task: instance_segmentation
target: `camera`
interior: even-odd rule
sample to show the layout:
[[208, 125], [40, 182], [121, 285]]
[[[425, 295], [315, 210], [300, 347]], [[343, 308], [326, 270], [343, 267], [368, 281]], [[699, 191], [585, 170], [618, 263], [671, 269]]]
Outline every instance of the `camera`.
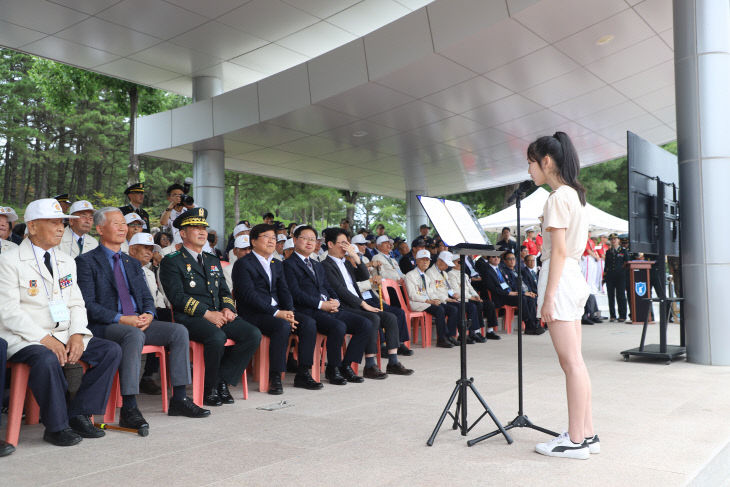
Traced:
[[190, 206], [194, 204], [194, 199], [192, 196], [185, 194], [181, 195], [180, 196], [180, 204], [187, 206]]

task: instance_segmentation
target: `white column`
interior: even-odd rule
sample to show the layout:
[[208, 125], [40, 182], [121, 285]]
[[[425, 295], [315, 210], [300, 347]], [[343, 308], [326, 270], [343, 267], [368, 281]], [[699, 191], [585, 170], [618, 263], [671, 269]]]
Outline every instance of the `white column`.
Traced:
[[406, 190], [406, 199], [407, 237], [409, 245], [419, 234], [420, 236], [419, 228], [421, 224], [428, 224], [428, 219], [416, 195], [425, 195], [427, 192], [420, 190]]
[[714, 365], [730, 365], [730, 326], [728, 322], [726, 281], [730, 271], [730, 254], [717, 238], [717, 231], [727, 219], [727, 209], [730, 205], [730, 192], [727, 187], [730, 176], [730, 138], [727, 131], [730, 123], [730, 3], [726, 0], [674, 0], [674, 42], [680, 201], [682, 269], [687, 356], [690, 362]]
[[[218, 237], [218, 247], [224, 249], [226, 242], [225, 227], [225, 204], [224, 197], [225, 155], [222, 138], [216, 138], [195, 144], [193, 158], [194, 197], [196, 204], [208, 210], [208, 221], [211, 228], [216, 230]], [[222, 83], [219, 78], [204, 76], [193, 78], [193, 98], [195, 102], [210, 98], [222, 93]]]

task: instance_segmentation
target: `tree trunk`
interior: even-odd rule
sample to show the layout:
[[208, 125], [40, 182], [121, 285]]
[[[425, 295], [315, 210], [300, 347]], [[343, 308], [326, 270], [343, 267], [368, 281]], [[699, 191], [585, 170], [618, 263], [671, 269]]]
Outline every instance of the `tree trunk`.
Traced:
[[59, 163], [57, 169], [55, 188], [55, 194], [61, 194], [66, 186], [66, 171], [68, 166], [68, 162], [66, 159], [66, 140], [65, 127], [61, 125], [60, 130], [63, 134], [59, 137], [58, 146], [58, 155]]
[[234, 179], [234, 219], [237, 225], [240, 220], [240, 174], [235, 174]]
[[128, 92], [130, 104], [129, 133], [129, 162], [127, 174], [127, 186], [139, 182], [140, 163], [139, 158], [134, 151], [135, 132], [139, 95], [136, 85], [132, 85]]
[[354, 220], [355, 206], [359, 193], [356, 191], [343, 191], [343, 195], [345, 200], [348, 204], [346, 207], [346, 217], [352, 225]]
[[512, 184], [505, 186], [504, 187], [504, 195], [503, 200], [502, 209], [507, 208], [509, 205], [508, 201], [509, 199], [512, 195], [519, 185], [519, 183], [514, 183], [516, 184]]
[[4, 168], [3, 195], [3, 201], [10, 201], [10, 181], [12, 174], [11, 165], [10, 167], [11, 144], [10, 140], [7, 140], [5, 145]]

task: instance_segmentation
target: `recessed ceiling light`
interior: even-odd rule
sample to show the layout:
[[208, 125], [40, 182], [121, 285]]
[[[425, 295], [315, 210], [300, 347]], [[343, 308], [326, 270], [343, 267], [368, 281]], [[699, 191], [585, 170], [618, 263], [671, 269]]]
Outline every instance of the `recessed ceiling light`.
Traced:
[[611, 34], [607, 34], [599, 38], [596, 42], [596, 44], [600, 46], [605, 45], [609, 43], [613, 40], [615, 36]]
[[368, 135], [368, 132], [367, 132], [363, 130], [361, 130], [354, 132], [352, 135], [355, 137], [363, 137]]

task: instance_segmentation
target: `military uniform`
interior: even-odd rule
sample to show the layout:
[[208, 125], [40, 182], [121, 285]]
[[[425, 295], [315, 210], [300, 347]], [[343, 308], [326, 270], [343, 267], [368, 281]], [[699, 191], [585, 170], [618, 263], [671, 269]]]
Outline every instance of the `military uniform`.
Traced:
[[624, 265], [629, 259], [628, 250], [620, 245], [617, 250], [611, 247], [606, 252], [604, 275], [607, 289], [610, 319], [616, 319], [616, 312], [614, 306], [614, 298], [618, 305], [618, 320], [625, 320], [627, 307], [626, 294], [626, 279], [624, 269]]
[[[190, 340], [201, 342], [204, 346], [205, 368], [205, 391], [213, 389], [222, 380], [229, 384], [236, 385], [258, 347], [261, 337], [260, 330], [239, 317], [219, 328], [202, 316], [208, 311], [222, 311], [225, 307], [236, 314], [234, 301], [224, 276], [219, 258], [213, 254], [206, 252], [199, 253], [203, 266], [184, 245], [180, 250], [170, 253], [161, 261], [159, 275], [162, 288], [173, 309], [175, 321], [182, 324], [188, 329]], [[207, 209], [197, 208], [179, 216], [175, 223], [176, 228], [187, 225], [206, 225]], [[230, 347], [224, 347], [228, 338], [237, 343]]]
[[[133, 212], [137, 213], [142, 219], [144, 223], [143, 228], [146, 232], [150, 232], [149, 214], [142, 208], [135, 208], [130, 202], [130, 204], [123, 206], [119, 208], [123, 215], [126, 215]], [[139, 194], [139, 192], [144, 193], [143, 183], [137, 183], [132, 185], [125, 189], [124, 194], [127, 195], [134, 192]]]

